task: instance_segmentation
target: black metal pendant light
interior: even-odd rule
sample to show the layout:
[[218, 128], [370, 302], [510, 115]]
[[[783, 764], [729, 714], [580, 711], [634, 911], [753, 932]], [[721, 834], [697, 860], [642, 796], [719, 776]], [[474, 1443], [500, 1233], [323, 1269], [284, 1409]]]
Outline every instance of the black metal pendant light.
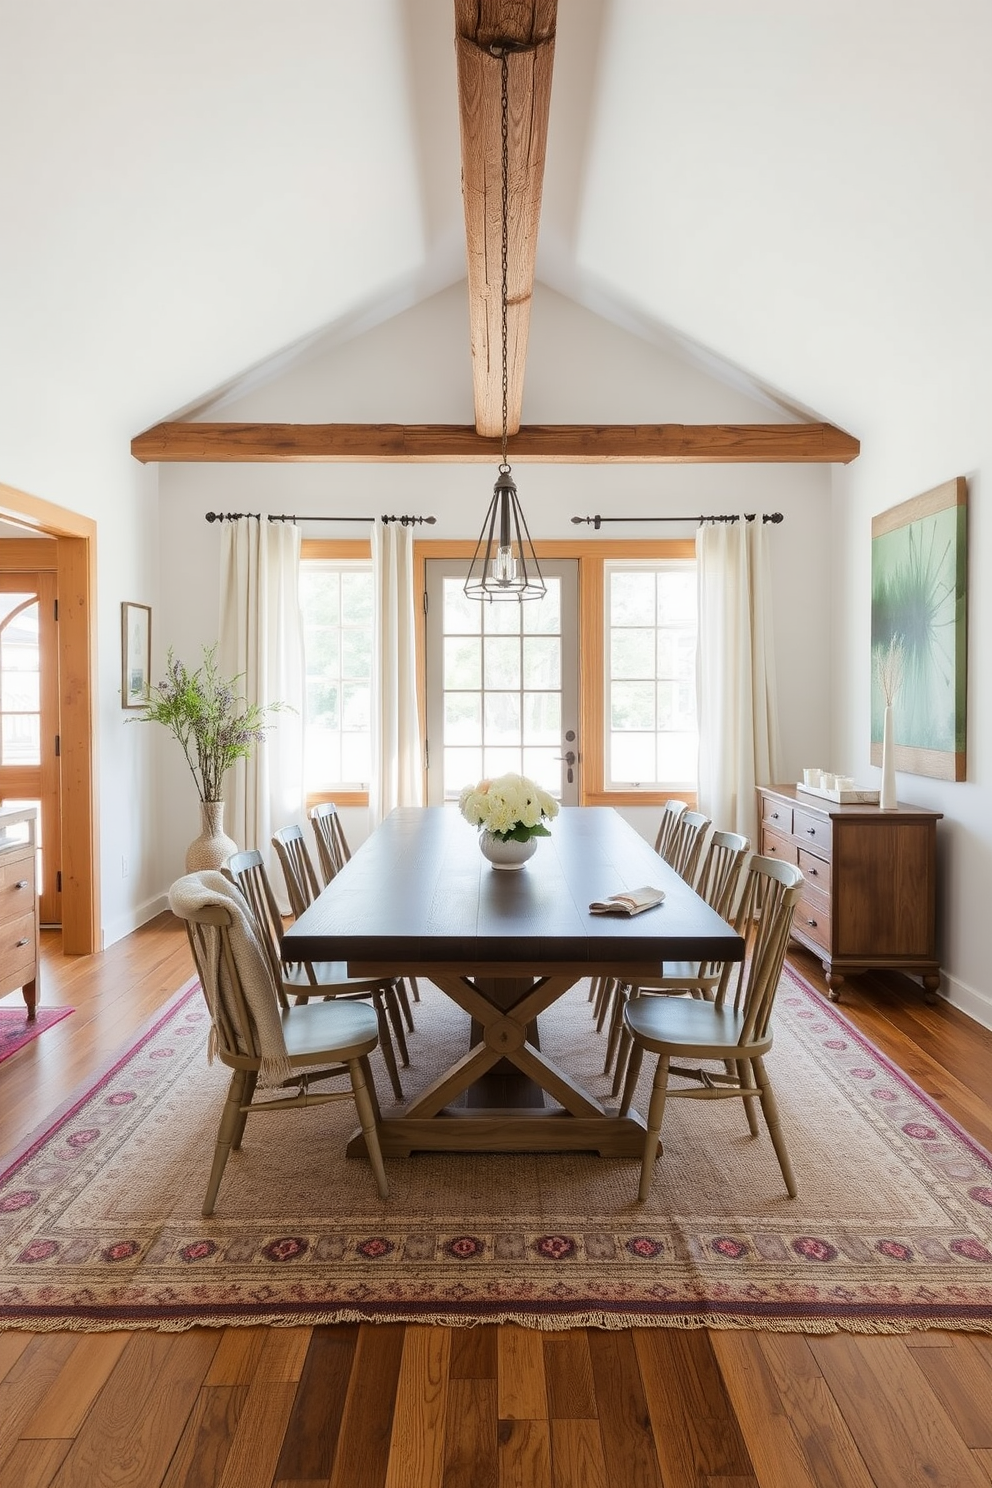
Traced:
[[545, 595], [546, 588], [518, 497], [507, 456], [508, 389], [508, 341], [507, 318], [508, 284], [508, 43], [494, 43], [490, 50], [501, 59], [501, 129], [502, 163], [501, 230], [501, 274], [502, 430], [501, 462], [491, 501], [464, 586], [466, 596], [482, 600], [539, 599]]

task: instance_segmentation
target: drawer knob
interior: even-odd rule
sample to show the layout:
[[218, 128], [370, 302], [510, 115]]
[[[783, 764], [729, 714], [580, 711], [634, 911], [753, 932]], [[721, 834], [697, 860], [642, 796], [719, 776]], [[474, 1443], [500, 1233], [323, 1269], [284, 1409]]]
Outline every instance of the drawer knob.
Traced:
[[29, 880], [21, 880], [15, 883], [14, 888], [17, 890], [22, 890], [29, 887]]
[[817, 924], [816, 920], [812, 918], [807, 918], [806, 922], [809, 927], [815, 928]]
[[818, 870], [811, 866], [808, 870], [810, 876], [818, 876]]
[[24, 946], [29, 943], [27, 937], [23, 937], [16, 942], [16, 946], [19, 948]]
[[811, 827], [806, 829], [807, 835], [815, 836], [816, 832], [816, 827]]
[[776, 811], [771, 813], [771, 819], [775, 820], [779, 820], [779, 813]]

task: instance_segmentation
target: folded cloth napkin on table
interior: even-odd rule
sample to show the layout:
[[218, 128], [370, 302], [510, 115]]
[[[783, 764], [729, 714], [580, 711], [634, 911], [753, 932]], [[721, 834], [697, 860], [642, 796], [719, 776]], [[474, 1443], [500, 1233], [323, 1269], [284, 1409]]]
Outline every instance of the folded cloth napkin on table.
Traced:
[[[261, 1059], [258, 1080], [261, 1086], [278, 1085], [292, 1076], [293, 1070], [287, 1055], [277, 991], [268, 959], [259, 940], [248, 904], [240, 890], [215, 869], [184, 875], [173, 884], [169, 894], [170, 907], [177, 916], [187, 920], [198, 908], [220, 905], [231, 913], [230, 941], [247, 1006], [255, 1028]], [[204, 993], [215, 1024], [218, 1005], [229, 1007], [230, 985], [224, 958], [218, 955], [219, 927], [203, 926], [209, 951], [209, 969], [203, 969]], [[216, 1037], [214, 1028], [208, 1048], [208, 1060], [215, 1051]], [[237, 1029], [237, 1018], [229, 1017], [230, 1023]], [[219, 961], [219, 979], [214, 971]]]
[[592, 902], [589, 907], [590, 913], [601, 914], [617, 914], [631, 916], [641, 913], [660, 904], [665, 898], [664, 891], [654, 887], [647, 886], [633, 890], [625, 890], [606, 899]]

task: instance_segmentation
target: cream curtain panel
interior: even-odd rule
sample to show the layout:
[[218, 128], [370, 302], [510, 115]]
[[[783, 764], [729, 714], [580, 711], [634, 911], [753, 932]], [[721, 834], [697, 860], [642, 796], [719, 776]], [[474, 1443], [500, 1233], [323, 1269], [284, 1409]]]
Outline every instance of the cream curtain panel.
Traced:
[[226, 829], [242, 849], [258, 848], [270, 859], [270, 837], [275, 828], [304, 819], [303, 759], [304, 671], [303, 625], [299, 601], [300, 534], [296, 526], [248, 517], [223, 525], [221, 555], [221, 601], [218, 658], [222, 673], [241, 676], [239, 687], [247, 699], [262, 705], [279, 702], [286, 708], [267, 716], [268, 730], [265, 743], [248, 761], [238, 761], [225, 780]]
[[374, 625], [372, 679], [372, 778], [369, 797], [369, 825], [372, 830], [396, 807], [423, 805], [421, 734], [416, 686], [415, 607], [412, 530], [397, 522], [385, 523], [378, 519], [373, 524], [372, 543], [374, 593]]
[[697, 656], [697, 704], [700, 730], [698, 804], [718, 829], [738, 831], [757, 843], [756, 785], [778, 780], [779, 747], [774, 667], [769, 553], [766, 526], [759, 517], [749, 524], [742, 515], [736, 523], [703, 523], [697, 532], [696, 545], [699, 598], [699, 626]]

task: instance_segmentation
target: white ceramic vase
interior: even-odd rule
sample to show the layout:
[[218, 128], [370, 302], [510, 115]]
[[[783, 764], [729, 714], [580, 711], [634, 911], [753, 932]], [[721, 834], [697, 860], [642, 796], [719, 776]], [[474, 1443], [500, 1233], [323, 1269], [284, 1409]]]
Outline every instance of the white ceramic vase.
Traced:
[[494, 869], [507, 870], [518, 870], [533, 856], [538, 843], [535, 838], [530, 838], [523, 842], [515, 840], [504, 841], [485, 830], [480, 834], [479, 841], [480, 850]]
[[188, 847], [185, 862], [187, 873], [221, 868], [230, 856], [238, 851], [238, 844], [223, 831], [224, 801], [201, 801], [201, 832]]
[[896, 785], [895, 760], [895, 745], [893, 721], [893, 705], [887, 704], [884, 712], [882, 750], [882, 774], [879, 803], [880, 809], [893, 810], [898, 808]]

